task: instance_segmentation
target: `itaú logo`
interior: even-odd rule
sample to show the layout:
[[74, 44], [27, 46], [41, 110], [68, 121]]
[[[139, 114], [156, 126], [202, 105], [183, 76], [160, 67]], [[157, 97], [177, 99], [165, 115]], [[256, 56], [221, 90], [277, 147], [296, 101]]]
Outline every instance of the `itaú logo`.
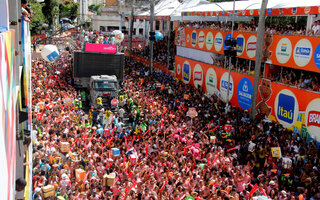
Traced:
[[308, 117], [308, 121], [306, 122], [308, 122], [307, 126], [315, 126], [320, 127], [320, 112], [318, 111], [310, 111]]
[[278, 110], [277, 115], [278, 119], [279, 119], [290, 124], [293, 123], [294, 119], [295, 100], [292, 96], [284, 94], [280, 94], [279, 96], [278, 105]]

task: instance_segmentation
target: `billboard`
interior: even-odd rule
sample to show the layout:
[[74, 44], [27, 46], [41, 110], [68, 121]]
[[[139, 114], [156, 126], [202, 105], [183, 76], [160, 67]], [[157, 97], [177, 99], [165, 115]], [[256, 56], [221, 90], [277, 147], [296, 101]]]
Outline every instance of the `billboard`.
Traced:
[[123, 80], [123, 69], [124, 55], [122, 54], [115, 54], [97, 53], [89, 52], [75, 51], [74, 54], [74, 77], [88, 78], [94, 75], [117, 75], [115, 76], [119, 79], [117, 80]]
[[85, 43], [85, 52], [90, 52], [107, 53], [116, 53], [117, 51], [117, 46], [115, 45], [101, 44], [89, 43]]
[[[292, 129], [295, 131], [302, 132], [305, 127], [311, 136], [320, 142], [320, 93], [318, 93], [293, 87], [279, 83], [273, 82], [267, 79], [260, 79], [258, 89], [257, 105], [256, 110], [257, 113], [265, 116], [271, 120], [278, 122], [286, 128]], [[200, 86], [206, 92], [210, 94], [221, 94], [222, 98], [226, 99], [226, 95], [228, 88], [228, 69], [227, 69], [177, 56], [175, 57], [176, 71], [176, 77], [183, 82], [196, 86]], [[232, 71], [230, 76], [229, 93], [229, 97], [231, 105], [246, 110], [250, 110], [252, 98], [254, 77], [249, 75]], [[188, 70], [184, 70], [186, 64]], [[186, 82], [185, 77], [189, 77], [188, 78]], [[183, 74], [188, 74], [187, 76]]]
[[[278, 35], [266, 34], [264, 38], [263, 57], [262, 61], [270, 64], [277, 65], [311, 71], [320, 73], [320, 37], [304, 36]], [[186, 28], [180, 28], [177, 32], [176, 44], [179, 46], [183, 46], [194, 49], [216, 53], [220, 54], [224, 54], [224, 42], [226, 39], [231, 37], [231, 33], [227, 32], [211, 30]], [[240, 32], [234, 32], [233, 36], [237, 42], [236, 49], [238, 57], [244, 59], [255, 60], [257, 37], [256, 33]]]

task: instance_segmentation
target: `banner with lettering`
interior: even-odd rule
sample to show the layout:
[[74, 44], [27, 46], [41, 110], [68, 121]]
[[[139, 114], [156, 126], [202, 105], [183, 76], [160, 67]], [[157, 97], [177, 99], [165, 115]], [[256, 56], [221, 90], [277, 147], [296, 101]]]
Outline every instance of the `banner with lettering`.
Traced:
[[[320, 142], [320, 93], [318, 93], [293, 87], [279, 83], [272, 82], [267, 79], [260, 79], [258, 90], [257, 106], [256, 110], [257, 114], [278, 122], [286, 128], [288, 128], [300, 133], [305, 126], [311, 136]], [[226, 100], [227, 96], [228, 82], [228, 70], [223, 68], [184, 58], [175, 56], [176, 76], [177, 78], [186, 84], [190, 84], [194, 86], [200, 87], [209, 94], [215, 94]], [[253, 83], [254, 77], [249, 75], [232, 71], [230, 76], [229, 93], [229, 100], [232, 106], [239, 107], [245, 110], [250, 110], [253, 91]]]
[[[306, 70], [320, 73], [320, 37], [302, 36], [277, 35], [265, 34], [263, 52], [263, 59], [262, 61], [270, 64]], [[227, 32], [212, 30], [185, 28], [180, 28], [176, 30], [175, 44], [179, 46], [183, 46], [200, 50], [212, 52], [220, 54], [224, 54], [224, 47], [225, 49], [224, 41], [229, 38], [231, 38], [231, 32]], [[256, 52], [256, 47], [257, 37], [256, 33], [240, 32], [234, 32], [233, 36], [237, 42], [236, 51], [237, 49], [237, 57], [245, 59], [255, 60]]]

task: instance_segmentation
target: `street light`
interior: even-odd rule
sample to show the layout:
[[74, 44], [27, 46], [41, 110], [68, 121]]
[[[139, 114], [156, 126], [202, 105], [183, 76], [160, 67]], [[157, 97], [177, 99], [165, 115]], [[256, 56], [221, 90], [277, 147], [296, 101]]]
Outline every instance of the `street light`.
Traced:
[[[230, 56], [229, 59], [229, 63], [228, 80], [227, 88], [226, 105], [225, 112], [228, 113], [229, 100], [229, 96], [230, 90], [229, 92], [231, 71], [232, 58], [231, 57], [233, 56]], [[233, 40], [234, 25], [235, 15], [235, 0], [233, 2], [232, 23], [231, 36], [231, 40]], [[216, 5], [229, 15], [230, 15], [230, 12], [224, 10], [219, 4], [215, 3], [214, 4]], [[244, 9], [245, 10], [246, 10], [250, 7], [259, 3], [254, 3], [252, 4], [251, 4]]]

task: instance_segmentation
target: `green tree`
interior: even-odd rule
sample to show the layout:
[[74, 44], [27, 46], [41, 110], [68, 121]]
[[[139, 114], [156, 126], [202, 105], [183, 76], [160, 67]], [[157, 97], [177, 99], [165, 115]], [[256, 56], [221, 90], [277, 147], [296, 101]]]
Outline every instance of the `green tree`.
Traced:
[[62, 10], [60, 10], [61, 14], [60, 12], [60, 17], [66, 17], [70, 19], [72, 21], [77, 18], [78, 14], [79, 3], [76, 3], [72, 1], [66, 1], [65, 4], [62, 4]]
[[58, 0], [44, 0], [44, 6], [42, 7], [42, 11], [44, 15], [48, 22], [50, 28], [52, 28], [52, 26], [58, 15], [59, 11], [59, 4], [62, 3]]
[[99, 16], [101, 13], [100, 8], [104, 6], [104, 4], [100, 4], [102, 3], [98, 4], [93, 4], [88, 7], [89, 11], [97, 13]]
[[42, 28], [42, 25], [48, 21], [45, 20], [45, 16], [43, 14], [42, 9], [43, 5], [39, 3], [34, 0], [30, 0], [30, 2], [31, 8], [34, 14], [30, 23], [30, 29], [32, 34], [39, 34]]

